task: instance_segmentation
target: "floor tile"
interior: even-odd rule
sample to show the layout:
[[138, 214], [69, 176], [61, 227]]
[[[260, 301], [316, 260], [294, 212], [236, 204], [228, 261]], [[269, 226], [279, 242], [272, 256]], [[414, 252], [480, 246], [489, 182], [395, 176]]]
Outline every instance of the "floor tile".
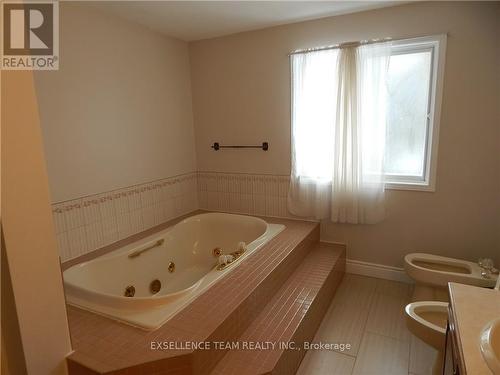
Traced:
[[356, 355], [358, 351], [368, 317], [369, 312], [368, 308], [363, 309], [359, 308], [354, 304], [347, 303], [343, 304], [332, 305], [321, 324], [313, 341], [321, 342], [343, 344], [348, 344], [352, 347], [344, 353], [351, 355]]
[[410, 364], [409, 368], [410, 372], [416, 375], [432, 375], [432, 368], [438, 352], [433, 348], [422, 341], [413, 335], [411, 336], [410, 351]]
[[351, 375], [354, 366], [355, 358], [350, 356], [330, 351], [309, 350], [302, 362], [296, 374], [299, 375]]
[[346, 274], [328, 310], [314, 339], [315, 342], [334, 343], [348, 343], [352, 345], [351, 350], [342, 352], [309, 351], [302, 363], [298, 375], [350, 374], [354, 367], [354, 373], [376, 375], [386, 374], [423, 375], [431, 374], [436, 351], [409, 333], [405, 325], [404, 306], [410, 301], [412, 293], [412, 285], [351, 274]]
[[394, 297], [406, 298], [411, 297], [412, 288], [411, 288], [410, 284], [381, 279], [377, 279], [376, 284], [376, 292], [382, 294]]
[[368, 316], [375, 289], [375, 279], [351, 274], [346, 274], [318, 330], [314, 340], [317, 342], [325, 342], [351, 345], [350, 349], [341, 353], [352, 355], [356, 355], [359, 347]]
[[376, 285], [374, 281], [376, 279], [347, 274], [338, 289], [332, 302], [330, 307], [347, 304], [352, 306], [356, 306], [358, 309], [365, 310], [369, 310], [375, 290]]
[[366, 374], [367, 375], [407, 375], [409, 362], [409, 342], [402, 341], [379, 335], [368, 332], [364, 335], [360, 350], [356, 359], [353, 374], [358, 375]]
[[449, 302], [450, 302], [449, 297], [449, 295], [447, 289], [443, 288], [435, 288], [434, 295], [434, 300], [438, 301]]
[[367, 332], [375, 333], [393, 338], [406, 341], [410, 341], [410, 334], [406, 326], [404, 311], [404, 308], [409, 301], [409, 298], [394, 297], [387, 295], [375, 293], [366, 327]]

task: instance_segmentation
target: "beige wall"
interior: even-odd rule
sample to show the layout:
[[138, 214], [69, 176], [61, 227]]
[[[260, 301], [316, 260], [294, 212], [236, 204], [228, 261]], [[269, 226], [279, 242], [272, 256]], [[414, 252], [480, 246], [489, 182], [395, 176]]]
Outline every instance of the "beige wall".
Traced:
[[60, 3], [60, 71], [36, 72], [36, 84], [52, 199], [57, 202], [190, 172], [196, 170], [191, 100], [188, 43], [160, 35], [140, 26], [100, 12], [91, 7], [66, 3]]
[[[7, 315], [10, 325], [9, 329], [2, 332], [8, 350], [17, 350], [16, 355], [10, 355], [8, 359], [11, 372], [23, 374], [22, 355], [19, 351], [18, 336], [21, 340], [28, 374], [51, 375], [66, 374], [65, 358], [71, 349], [62, 281], [54, 229], [51, 214], [49, 191], [33, 77], [30, 71], [3, 71], [1, 90], [1, 143], [1, 198], [2, 202], [1, 213], [6, 259], [2, 259], [3, 269], [8, 265], [10, 276], [10, 283], [5, 285], [6, 289], [12, 288], [12, 299], [2, 297], [2, 303], [7, 302], [4, 311]], [[16, 311], [19, 335], [16, 331]], [[15, 302], [15, 311], [11, 303]]]
[[[192, 85], [198, 169], [204, 171], [290, 174], [290, 89], [288, 52], [297, 49], [379, 37], [401, 37], [448, 33], [448, 37], [437, 175], [436, 193], [401, 191], [388, 191], [388, 217], [382, 224], [367, 226], [322, 224], [322, 239], [348, 242], [349, 258], [401, 267], [403, 254], [412, 251], [424, 251], [474, 260], [480, 256], [492, 256], [500, 263], [500, 123], [499, 110], [500, 98], [499, 3], [432, 2], [412, 4], [272, 28], [192, 43], [190, 47]], [[210, 152], [210, 142], [217, 141], [228, 143], [252, 143], [270, 141], [270, 151]]]

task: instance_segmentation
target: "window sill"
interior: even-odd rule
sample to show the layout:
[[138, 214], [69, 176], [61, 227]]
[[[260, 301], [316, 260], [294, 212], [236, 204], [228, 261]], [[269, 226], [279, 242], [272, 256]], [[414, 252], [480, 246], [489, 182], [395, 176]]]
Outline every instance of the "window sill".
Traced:
[[385, 189], [388, 190], [401, 190], [416, 191], [431, 192], [435, 192], [435, 186], [431, 184], [421, 183], [417, 183], [411, 182], [413, 183], [393, 182], [386, 182], [385, 185]]

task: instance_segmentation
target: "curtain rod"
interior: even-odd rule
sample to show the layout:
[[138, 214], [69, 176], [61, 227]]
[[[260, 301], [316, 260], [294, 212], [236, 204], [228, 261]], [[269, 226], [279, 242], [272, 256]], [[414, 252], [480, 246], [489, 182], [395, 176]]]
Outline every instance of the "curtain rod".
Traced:
[[312, 52], [325, 50], [338, 49], [350, 47], [355, 47], [363, 45], [375, 44], [380, 43], [391, 41], [411, 40], [418, 39], [426, 38], [439, 35], [448, 35], [446, 33], [434, 35], [406, 37], [394, 38], [389, 37], [358, 41], [344, 42], [333, 45], [301, 49], [294, 51], [288, 54], [289, 56], [297, 54], [302, 54]]
[[[338, 49], [350, 47], [355, 47], [363, 45], [373, 44], [386, 42], [390, 41], [401, 40], [403, 39], [383, 38], [384, 39], [380, 39], [364, 40], [358, 41], [344, 42], [333, 45], [303, 49], [297, 50], [290, 53], [288, 55], [302, 54], [312, 52], [327, 50]], [[405, 40], [409, 38], [404, 38]]]

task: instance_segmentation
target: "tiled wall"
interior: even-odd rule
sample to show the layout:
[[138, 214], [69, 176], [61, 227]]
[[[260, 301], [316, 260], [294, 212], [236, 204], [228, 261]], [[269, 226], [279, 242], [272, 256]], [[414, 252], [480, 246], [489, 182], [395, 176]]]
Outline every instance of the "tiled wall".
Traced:
[[198, 172], [198, 191], [199, 205], [201, 209], [257, 215], [277, 217], [291, 217], [287, 209], [287, 195], [289, 184], [289, 176], [217, 173], [212, 172]]
[[198, 209], [197, 188], [197, 173], [191, 173], [91, 196], [55, 204], [52, 206], [57, 238], [61, 260], [65, 261], [79, 256], [164, 222], [192, 211]]
[[277, 217], [293, 217], [288, 213], [286, 203], [289, 181], [287, 176], [215, 173], [216, 172], [197, 172], [165, 179], [60, 203], [52, 205], [60, 256], [62, 261], [72, 259], [197, 209]]

